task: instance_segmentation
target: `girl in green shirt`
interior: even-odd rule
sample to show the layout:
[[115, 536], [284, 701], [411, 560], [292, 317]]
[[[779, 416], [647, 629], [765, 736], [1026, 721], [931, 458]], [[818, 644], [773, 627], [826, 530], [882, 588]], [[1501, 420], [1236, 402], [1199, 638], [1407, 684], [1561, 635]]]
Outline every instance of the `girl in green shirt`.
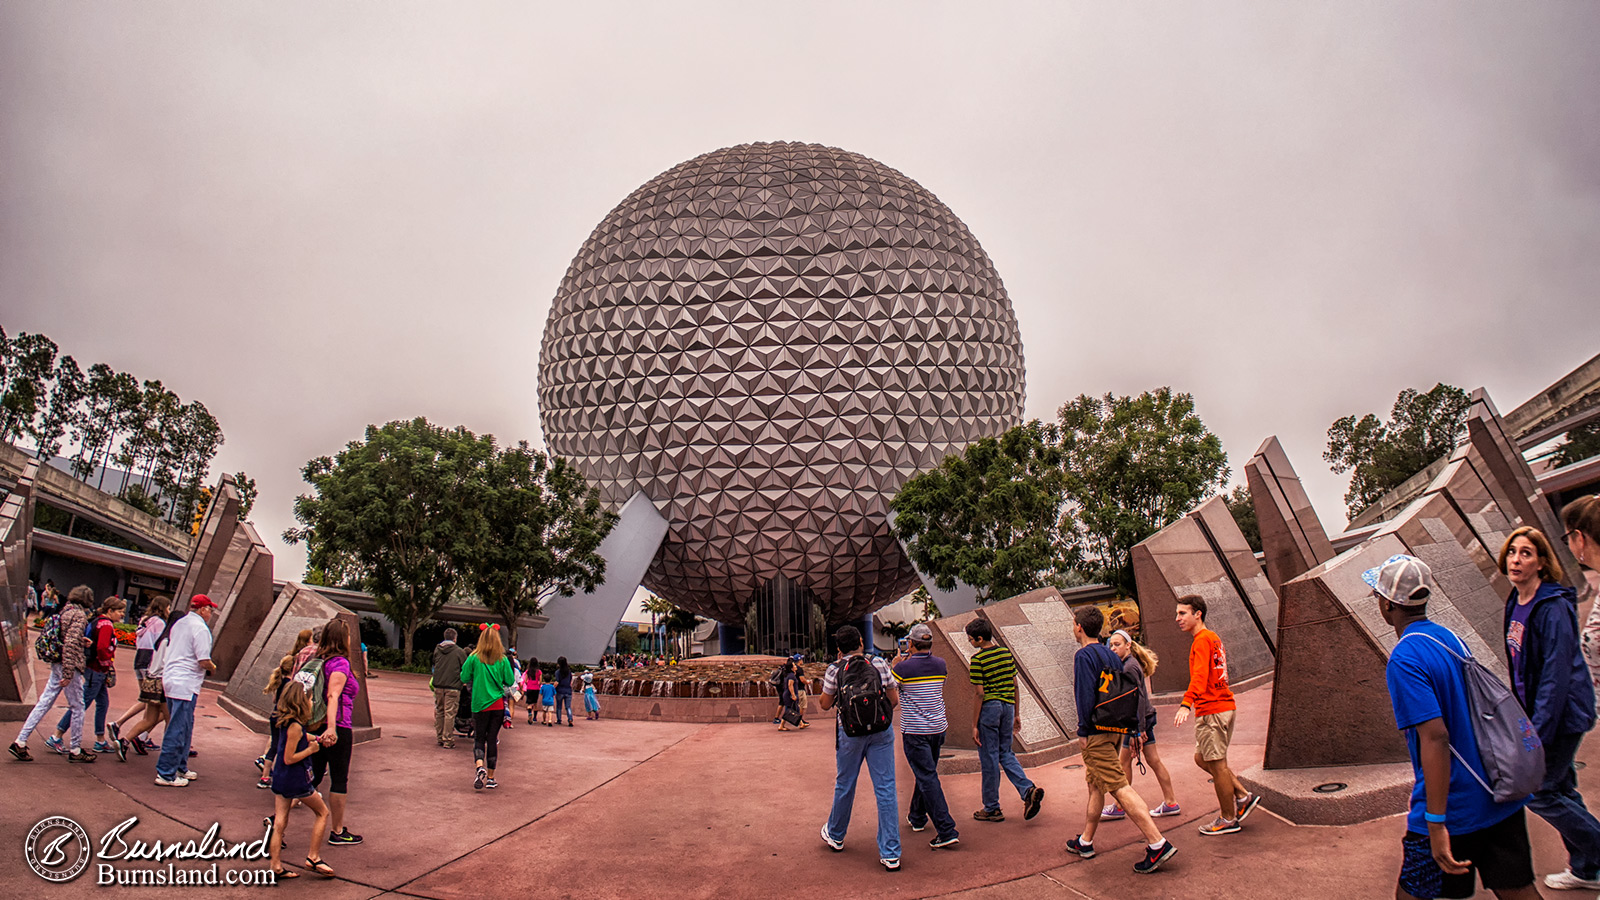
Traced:
[[461, 677], [470, 692], [474, 726], [475, 790], [498, 787], [494, 777], [497, 758], [498, 733], [505, 720], [506, 700], [515, 680], [512, 667], [506, 656], [498, 626], [484, 625], [475, 650], [463, 663]]

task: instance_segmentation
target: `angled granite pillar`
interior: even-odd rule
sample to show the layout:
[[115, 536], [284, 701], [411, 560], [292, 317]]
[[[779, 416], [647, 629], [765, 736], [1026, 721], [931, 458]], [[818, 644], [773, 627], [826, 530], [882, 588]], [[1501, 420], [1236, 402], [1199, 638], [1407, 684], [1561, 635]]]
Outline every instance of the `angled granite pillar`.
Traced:
[[37, 697], [30, 663], [32, 652], [28, 631], [26, 598], [28, 589], [32, 526], [34, 512], [33, 489], [40, 464], [31, 460], [26, 463], [13, 488], [0, 505], [0, 546], [4, 561], [0, 568], [0, 633], [0, 642], [4, 647], [9, 665], [0, 666], [0, 702], [31, 704]]
[[[254, 637], [245, 648], [220, 700], [221, 705], [253, 731], [266, 734], [273, 701], [272, 694], [262, 693], [273, 671], [292, 648], [301, 629], [320, 629], [336, 616], [344, 621], [355, 641], [359, 635], [359, 621], [357, 615], [305, 585], [291, 582], [287, 584], [273, 601]], [[361, 742], [380, 738], [382, 730], [373, 724], [367, 673], [361, 653], [355, 651], [349, 659], [353, 672], [363, 688], [356, 697], [352, 720], [355, 742]]]
[[[187, 612], [189, 601], [194, 594], [205, 593], [210, 596], [206, 589], [209, 585], [229, 548], [241, 503], [241, 499], [232, 476], [225, 473], [214, 490], [195, 545], [173, 601], [174, 611]], [[221, 598], [211, 597], [219, 602]]]
[[550, 598], [540, 611], [549, 618], [545, 628], [535, 630], [519, 629], [517, 643], [521, 659], [553, 660], [564, 655], [573, 663], [597, 663], [613, 640], [615, 632], [669, 527], [654, 502], [642, 492], [636, 492], [622, 508], [615, 526], [596, 551], [605, 561], [605, 580], [593, 592]]
[[1275, 590], [1280, 590], [1283, 584], [1313, 567], [1334, 557], [1335, 551], [1296, 473], [1276, 436], [1267, 438], [1245, 466], [1246, 477], [1259, 527], [1268, 580]]
[[1278, 598], [1221, 497], [1214, 497], [1133, 548], [1132, 555], [1139, 603], [1143, 641], [1165, 662], [1152, 679], [1152, 690], [1160, 692], [1182, 691], [1187, 685], [1187, 660], [1192, 639], [1175, 625], [1176, 599], [1189, 593], [1202, 597], [1207, 603], [1206, 625], [1223, 639], [1231, 684], [1272, 671], [1278, 619]]
[[1018, 701], [1012, 747], [1018, 754], [1064, 746], [1077, 739], [1072, 660], [1077, 647], [1073, 637], [1071, 608], [1054, 588], [1045, 588], [970, 611], [940, 618], [929, 624], [934, 632], [933, 652], [947, 663], [945, 694], [947, 717], [952, 724], [946, 735], [946, 746], [976, 750], [971, 738], [975, 696], [971, 685], [969, 663], [975, 652], [963, 629], [975, 618], [989, 619], [999, 643], [1012, 649], [1018, 671]]

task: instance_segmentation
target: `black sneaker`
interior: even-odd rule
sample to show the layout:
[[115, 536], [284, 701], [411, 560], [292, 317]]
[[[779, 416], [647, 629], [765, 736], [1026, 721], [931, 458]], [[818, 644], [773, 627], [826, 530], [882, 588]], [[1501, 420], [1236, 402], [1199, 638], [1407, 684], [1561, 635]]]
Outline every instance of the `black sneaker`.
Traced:
[[1005, 819], [1003, 812], [998, 809], [991, 810], [985, 809], [975, 812], [973, 815], [974, 820], [992, 822], [1003, 822]]
[[483, 790], [486, 784], [487, 772], [485, 768], [480, 766], [476, 770], [473, 786], [475, 790]]
[[913, 821], [908, 817], [907, 822], [908, 828], [909, 826], [913, 832], [920, 832], [926, 829], [926, 822], [919, 825]]
[[1024, 797], [1024, 819], [1029, 820], [1035, 817], [1039, 812], [1044, 794], [1043, 788], [1036, 786], [1030, 788]]
[[120, 762], [126, 763], [129, 746], [126, 740], [118, 738], [114, 744], [115, 750]]
[[1065, 848], [1067, 852], [1075, 854], [1082, 858], [1087, 859], [1093, 858], [1096, 854], [1096, 850], [1092, 844], [1081, 842], [1081, 834], [1068, 841]]
[[95, 755], [80, 748], [66, 755], [68, 763], [93, 763], [96, 759]]
[[485, 782], [484, 787], [487, 789], [494, 789], [498, 787], [497, 781], [493, 778], [488, 778]]
[[929, 845], [931, 849], [937, 850], [952, 847], [959, 844], [959, 837], [953, 835], [947, 838], [943, 837], [937, 837], [932, 840]]
[[34, 761], [27, 747], [13, 742], [8, 747], [10, 753], [19, 761]]
[[1154, 849], [1147, 848], [1146, 852], [1142, 860], [1134, 864], [1134, 872], [1141, 874], [1149, 874], [1155, 871], [1176, 852], [1176, 848], [1168, 841], [1164, 841], [1160, 848]]
[[354, 845], [362, 843], [362, 837], [349, 831], [347, 826], [341, 832], [329, 835], [328, 841], [330, 844], [341, 845]]

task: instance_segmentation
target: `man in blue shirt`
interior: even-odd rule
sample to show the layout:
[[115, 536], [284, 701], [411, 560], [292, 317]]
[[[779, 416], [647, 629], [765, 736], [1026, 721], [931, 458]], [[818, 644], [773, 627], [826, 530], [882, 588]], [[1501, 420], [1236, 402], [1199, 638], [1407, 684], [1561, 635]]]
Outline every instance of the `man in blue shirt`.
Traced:
[[1487, 781], [1475, 738], [1462, 663], [1451, 655], [1469, 656], [1466, 644], [1448, 629], [1427, 618], [1427, 601], [1437, 590], [1426, 562], [1398, 554], [1362, 576], [1372, 588], [1381, 613], [1400, 638], [1387, 663], [1386, 677], [1397, 725], [1405, 732], [1416, 780], [1403, 843], [1403, 861], [1397, 892], [1398, 898], [1465, 898], [1474, 894], [1473, 873], [1476, 869], [1484, 887], [1501, 898], [1537, 898], [1524, 810], [1526, 799], [1498, 804], [1480, 781]]
[[1122, 672], [1122, 660], [1099, 640], [1105, 616], [1097, 606], [1074, 608], [1074, 636], [1080, 646], [1074, 657], [1074, 692], [1082, 759], [1089, 792], [1086, 823], [1081, 834], [1067, 842], [1066, 850], [1086, 859], [1096, 856], [1093, 839], [1101, 819], [1106, 794], [1113, 795], [1148, 842], [1144, 857], [1133, 866], [1136, 873], [1145, 874], [1153, 872], [1176, 852], [1175, 847], [1161, 835], [1141, 797], [1131, 785], [1120, 759], [1121, 733], [1102, 732], [1090, 722], [1097, 701], [1097, 687], [1103, 675]]

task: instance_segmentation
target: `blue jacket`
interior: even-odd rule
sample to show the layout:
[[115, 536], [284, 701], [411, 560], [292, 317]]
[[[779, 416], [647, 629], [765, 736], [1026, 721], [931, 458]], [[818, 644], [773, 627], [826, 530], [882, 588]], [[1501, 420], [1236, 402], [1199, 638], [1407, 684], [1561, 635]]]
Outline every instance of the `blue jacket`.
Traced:
[[1089, 723], [1096, 703], [1099, 677], [1102, 672], [1121, 672], [1123, 665], [1121, 659], [1104, 644], [1093, 643], [1077, 649], [1074, 659], [1074, 696], [1078, 721], [1077, 733], [1081, 738], [1097, 733]]
[[[1580, 650], [1575, 590], [1557, 583], [1543, 581], [1533, 600], [1523, 643], [1525, 696], [1519, 698], [1545, 745], [1549, 746], [1557, 735], [1583, 734], [1595, 724], [1595, 697], [1593, 683]], [[1503, 634], [1508, 633], [1513, 609], [1519, 594], [1514, 588], [1506, 601]], [[1507, 666], [1512, 665], [1507, 647]]]

